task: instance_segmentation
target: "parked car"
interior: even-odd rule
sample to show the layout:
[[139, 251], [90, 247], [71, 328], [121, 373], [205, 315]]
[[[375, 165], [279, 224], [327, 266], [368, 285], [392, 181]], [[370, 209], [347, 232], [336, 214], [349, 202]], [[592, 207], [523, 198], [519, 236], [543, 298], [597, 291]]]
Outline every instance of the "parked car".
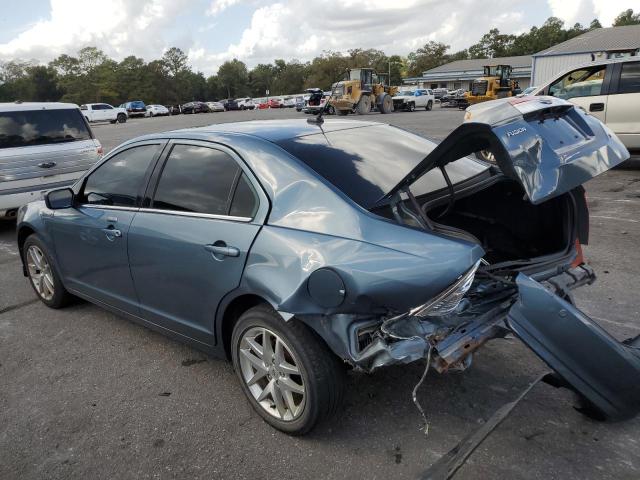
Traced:
[[90, 104], [86, 104], [80, 105], [80, 109], [83, 115], [88, 122], [108, 121], [113, 124], [118, 123], [125, 123], [128, 116], [126, 109], [118, 107], [117, 108], [105, 103], [92, 103]]
[[226, 111], [236, 110], [240, 110], [238, 103], [235, 99], [225, 99], [219, 102], [223, 104]]
[[277, 98], [270, 98], [267, 103], [269, 109], [270, 108], [281, 108], [282, 106], [281, 101]]
[[629, 150], [640, 151], [640, 118], [638, 113], [640, 109], [640, 60], [637, 56], [593, 62], [577, 67], [572, 68], [537, 90], [534, 94], [543, 95], [550, 95], [567, 100], [579, 106], [605, 123], [620, 139]]
[[209, 111], [214, 112], [224, 112], [225, 110], [224, 106], [222, 103], [218, 102], [206, 102], [207, 105], [209, 109]]
[[159, 116], [168, 116], [170, 113], [168, 109], [165, 106], [161, 105], [157, 105], [153, 104], [155, 105], [147, 105], [146, 108], [146, 112], [147, 110], [146, 116], [150, 117]]
[[295, 97], [295, 105], [296, 111], [301, 112], [305, 105], [305, 97], [303, 96], [299, 96]]
[[285, 108], [294, 108], [296, 105], [296, 101], [295, 97], [284, 97], [282, 101], [282, 107]]
[[251, 98], [237, 98], [236, 101], [240, 110], [245, 110], [247, 109], [252, 110], [255, 108], [255, 104]]
[[178, 115], [182, 113], [181, 110], [181, 105], [170, 105], [166, 107], [169, 111], [170, 115]]
[[[249, 404], [271, 425], [286, 432], [302, 434], [339, 407], [344, 388], [344, 363], [364, 371], [426, 359], [437, 372], [468, 369], [474, 352], [487, 341], [514, 333], [559, 374], [555, 384], [572, 386], [596, 412], [613, 419], [631, 418], [640, 408], [640, 339], [619, 343], [572, 303], [571, 290], [594, 281], [594, 272], [583, 260], [581, 246], [588, 238], [588, 213], [582, 183], [627, 159], [628, 151], [599, 121], [562, 100], [546, 97], [527, 97], [482, 104], [470, 109], [475, 121], [464, 123], [439, 144], [407, 131], [379, 123], [327, 119], [322, 125], [295, 120], [232, 123], [149, 135], [121, 144], [71, 188], [53, 191], [18, 211], [18, 242], [25, 274], [44, 305], [61, 308], [74, 294], [217, 356], [231, 359]], [[483, 144], [497, 147], [498, 167], [467, 157]]]
[[137, 117], [135, 116], [144, 117], [146, 114], [146, 106], [144, 102], [139, 100], [135, 101], [132, 101], [121, 104], [119, 107], [125, 109], [129, 117]]
[[261, 99], [257, 104], [257, 108], [261, 110], [268, 109], [269, 107], [269, 101], [266, 99]]
[[182, 113], [187, 114], [205, 113], [209, 112], [209, 108], [206, 103], [198, 101], [193, 101], [195, 102], [190, 102], [186, 103], [181, 106]]
[[436, 100], [439, 100], [444, 96], [448, 94], [448, 90], [445, 88], [434, 88], [436, 89], [432, 89], [432, 91]]
[[15, 218], [19, 207], [31, 201], [42, 198], [43, 193], [51, 189], [72, 184], [79, 177], [101, 157], [103, 152], [100, 142], [94, 138], [90, 127], [76, 104], [64, 103], [0, 103], [0, 218]]
[[416, 110], [416, 108], [423, 108], [427, 110], [431, 110], [435, 101], [435, 97], [431, 89], [418, 89], [414, 91], [406, 90], [400, 91], [392, 97], [394, 110], [403, 110], [412, 112]]
[[305, 91], [310, 95], [303, 110], [306, 113], [317, 113], [323, 108], [325, 103], [328, 98], [322, 90], [318, 88], [310, 88]]

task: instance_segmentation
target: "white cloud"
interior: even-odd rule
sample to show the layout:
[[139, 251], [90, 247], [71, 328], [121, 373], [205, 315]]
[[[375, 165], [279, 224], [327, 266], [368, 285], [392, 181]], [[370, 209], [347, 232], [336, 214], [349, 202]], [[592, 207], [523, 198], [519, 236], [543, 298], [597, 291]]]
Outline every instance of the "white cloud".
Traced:
[[176, 15], [191, 2], [187, 0], [50, 0], [50, 15], [48, 19], [37, 22], [8, 42], [0, 45], [0, 59], [33, 58], [43, 61], [49, 60], [62, 53], [73, 54], [84, 46], [95, 45], [102, 49], [109, 55], [119, 58], [129, 55], [148, 56], [158, 55], [166, 46], [163, 39], [162, 29], [170, 25]]
[[210, 16], [214, 16], [217, 15], [228, 8], [240, 2], [240, 0], [213, 0], [210, 5], [206, 13]]
[[[208, 74], [214, 73], [222, 62], [235, 57], [247, 63], [250, 67], [262, 62], [271, 62], [276, 58], [309, 60], [326, 50], [345, 51], [355, 48], [376, 48], [391, 54], [405, 55], [431, 40], [449, 44], [453, 51], [465, 48], [478, 41], [482, 34], [494, 27], [505, 33], [522, 33], [552, 14], [563, 19], [569, 26], [578, 21], [585, 25], [597, 16], [606, 27], [619, 12], [631, 6], [629, 0], [548, 0], [544, 3], [527, 0], [484, 0], [480, 9], [477, 0], [451, 0], [443, 4], [442, 0], [251, 0], [209, 0], [203, 4], [188, 0], [50, 0], [49, 18], [31, 24], [9, 41], [0, 45], [0, 60], [19, 58], [47, 61], [62, 53], [74, 54], [84, 46], [95, 45], [117, 60], [132, 54], [148, 60], [159, 57], [166, 48], [175, 45], [187, 52], [194, 67]], [[250, 6], [253, 12], [247, 26], [245, 16], [232, 7], [242, 2]], [[230, 24], [243, 31], [212, 44], [220, 31], [228, 33]]]

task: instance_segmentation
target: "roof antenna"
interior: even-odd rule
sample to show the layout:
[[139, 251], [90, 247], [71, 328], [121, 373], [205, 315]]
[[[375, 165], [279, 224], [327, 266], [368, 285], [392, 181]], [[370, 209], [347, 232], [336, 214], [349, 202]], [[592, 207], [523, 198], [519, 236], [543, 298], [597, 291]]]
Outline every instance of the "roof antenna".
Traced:
[[[337, 79], [333, 82], [331, 94], [329, 98], [325, 103], [323, 107], [318, 114], [314, 116], [307, 119], [307, 123], [321, 125], [324, 123], [323, 116], [329, 104], [330, 99], [332, 98], [338, 85], [339, 80]], [[345, 72], [349, 70], [347, 69]]]

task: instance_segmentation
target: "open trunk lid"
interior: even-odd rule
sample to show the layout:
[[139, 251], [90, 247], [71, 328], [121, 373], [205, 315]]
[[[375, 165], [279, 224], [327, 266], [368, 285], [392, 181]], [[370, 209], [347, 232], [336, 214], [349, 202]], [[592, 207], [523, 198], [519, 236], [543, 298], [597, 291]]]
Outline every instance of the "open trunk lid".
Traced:
[[389, 192], [378, 201], [381, 203], [408, 187], [429, 170], [443, 166], [458, 159], [482, 150], [492, 151], [502, 172], [521, 184], [530, 202], [536, 204], [567, 192], [628, 159], [630, 154], [616, 136], [600, 121], [568, 102], [552, 97], [525, 96], [502, 99], [483, 103], [468, 108], [464, 123], [456, 129], [446, 138]]

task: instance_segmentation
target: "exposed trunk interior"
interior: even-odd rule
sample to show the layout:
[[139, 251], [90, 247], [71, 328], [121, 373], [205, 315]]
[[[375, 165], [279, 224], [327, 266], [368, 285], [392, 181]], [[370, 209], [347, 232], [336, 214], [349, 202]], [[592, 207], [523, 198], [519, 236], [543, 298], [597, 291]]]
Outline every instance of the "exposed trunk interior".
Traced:
[[525, 197], [524, 189], [517, 183], [504, 177], [482, 189], [466, 194], [457, 192], [454, 204], [449, 208], [449, 195], [423, 203], [422, 207], [427, 216], [435, 223], [455, 228], [471, 234], [479, 241], [486, 253], [484, 259], [491, 264], [508, 261], [528, 259], [563, 252], [573, 241], [573, 216], [572, 201], [569, 194], [565, 194], [538, 205], [531, 204]]

